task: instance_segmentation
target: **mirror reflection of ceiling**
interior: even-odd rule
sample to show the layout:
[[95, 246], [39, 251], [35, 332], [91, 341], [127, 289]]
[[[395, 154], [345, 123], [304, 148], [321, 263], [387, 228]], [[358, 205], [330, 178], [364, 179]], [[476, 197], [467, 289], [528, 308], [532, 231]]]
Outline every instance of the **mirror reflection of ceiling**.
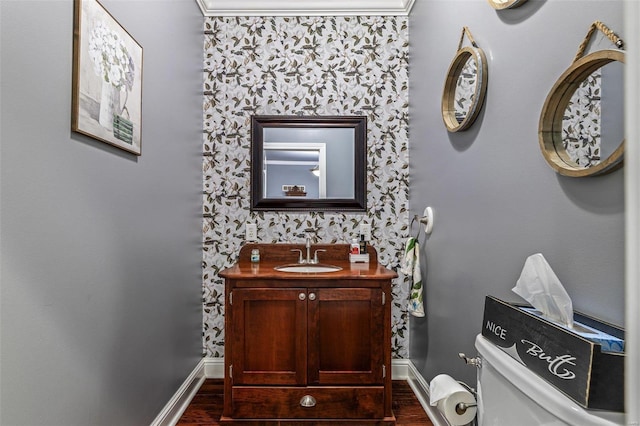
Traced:
[[299, 150], [291, 149], [293, 150], [275, 149], [265, 149], [265, 160], [268, 161], [299, 162], [318, 162], [319, 158], [319, 151], [307, 150]]
[[370, 0], [327, 0], [319, 1], [300, 0], [296, 1], [284, 0], [195, 0], [199, 6], [204, 16], [359, 16], [408, 16], [415, 0], [378, 0], [374, 2]]

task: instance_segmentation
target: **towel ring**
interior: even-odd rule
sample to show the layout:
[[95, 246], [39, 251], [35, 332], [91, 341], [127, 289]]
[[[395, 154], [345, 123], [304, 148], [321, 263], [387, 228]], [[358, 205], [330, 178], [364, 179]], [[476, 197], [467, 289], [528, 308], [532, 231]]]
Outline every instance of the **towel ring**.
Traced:
[[[409, 232], [410, 234], [412, 233], [413, 225], [416, 220], [420, 221], [420, 219], [418, 215], [414, 215], [414, 216], [411, 221], [410, 226]], [[418, 229], [416, 233], [414, 238], [417, 240], [419, 240], [420, 232], [420, 226], [418, 226]]]
[[[412, 231], [414, 222], [417, 220], [420, 224], [424, 225], [424, 231], [426, 235], [431, 234], [433, 227], [433, 223], [434, 219], [433, 210], [431, 207], [426, 207], [424, 211], [423, 216], [414, 215], [410, 223], [409, 234]], [[416, 234], [415, 239], [418, 240], [420, 235], [420, 226], [419, 226]]]

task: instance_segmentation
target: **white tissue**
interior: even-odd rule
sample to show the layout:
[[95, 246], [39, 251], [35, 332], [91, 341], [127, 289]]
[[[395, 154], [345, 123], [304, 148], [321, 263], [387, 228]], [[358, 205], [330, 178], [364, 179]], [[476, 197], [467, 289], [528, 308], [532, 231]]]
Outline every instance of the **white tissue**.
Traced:
[[538, 253], [527, 258], [520, 276], [512, 290], [517, 294], [526, 300], [535, 308], [542, 313], [542, 316], [547, 319], [564, 325], [569, 328], [573, 328], [573, 311], [572, 302], [568, 294], [542, 254]]
[[[435, 406], [443, 415], [451, 425], [456, 426], [466, 425], [472, 421], [476, 414], [476, 401], [474, 395], [449, 375], [441, 374], [432, 379], [430, 383], [430, 405]], [[460, 404], [472, 405], [463, 410], [456, 411], [456, 407]]]

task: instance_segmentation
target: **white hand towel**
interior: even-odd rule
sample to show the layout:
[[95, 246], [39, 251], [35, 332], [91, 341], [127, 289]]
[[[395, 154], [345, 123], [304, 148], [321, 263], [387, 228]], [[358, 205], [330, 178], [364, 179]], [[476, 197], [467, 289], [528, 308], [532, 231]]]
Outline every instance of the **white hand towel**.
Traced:
[[412, 278], [412, 285], [410, 291], [410, 295], [408, 309], [409, 313], [417, 317], [425, 317], [423, 298], [423, 290], [419, 258], [419, 243], [417, 239], [411, 236], [406, 242], [404, 258], [401, 267], [401, 272]]

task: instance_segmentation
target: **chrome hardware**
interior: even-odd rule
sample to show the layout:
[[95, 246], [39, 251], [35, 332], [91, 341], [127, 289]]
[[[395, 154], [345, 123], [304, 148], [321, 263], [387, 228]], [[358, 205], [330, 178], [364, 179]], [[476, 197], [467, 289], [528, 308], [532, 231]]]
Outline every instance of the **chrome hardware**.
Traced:
[[425, 235], [430, 235], [432, 231], [433, 227], [434, 216], [432, 207], [426, 207], [424, 211], [422, 218], [416, 214], [412, 219], [410, 224], [409, 231], [411, 233], [413, 226], [414, 222], [417, 221], [419, 222], [418, 227], [415, 238], [417, 241], [419, 238], [421, 229], [420, 224], [422, 224], [424, 228]]
[[314, 293], [310, 293], [309, 296], [309, 300], [314, 301], [316, 298], [316, 294]]
[[318, 252], [326, 252], [326, 249], [316, 249], [314, 252], [313, 263], [315, 264], [319, 263], [318, 254]]
[[317, 255], [318, 251], [327, 251], [323, 249], [317, 249], [314, 254], [314, 258], [311, 258], [312, 237], [308, 234], [315, 232], [312, 228], [306, 228], [305, 232], [297, 235], [299, 237], [304, 237], [305, 239], [306, 259], [304, 256], [302, 249], [291, 249], [290, 251], [294, 251], [299, 252], [299, 256], [298, 261], [299, 264], [315, 264], [319, 263]]
[[456, 403], [455, 410], [458, 415], [463, 415], [466, 411], [467, 409], [472, 407], [476, 407], [478, 405], [475, 403], [467, 403], [461, 402], [457, 404]]
[[386, 293], [384, 292], [382, 292], [382, 305], [384, 306], [386, 302]]
[[229, 378], [233, 378], [233, 366], [231, 365], [229, 365]]
[[382, 373], [383, 379], [386, 378], [386, 365], [383, 364], [382, 367]]
[[299, 254], [298, 263], [301, 264], [305, 263], [305, 261], [303, 257], [303, 253], [301, 249], [292, 249], [289, 251], [294, 252], [299, 252]]
[[300, 406], [309, 408], [310, 407], [314, 407], [316, 404], [316, 400], [313, 396], [309, 395], [306, 395], [301, 398], [300, 402]]
[[233, 294], [234, 293], [230, 292], [229, 297], [229, 304], [230, 306], [233, 305]]
[[306, 263], [311, 263], [310, 253], [311, 245], [311, 239], [307, 234], [306, 239], [306, 244], [305, 242], [306, 251]]
[[465, 364], [474, 366], [478, 368], [481, 367], [481, 357], [469, 358], [463, 353], [459, 353], [458, 355], [460, 359], [462, 359], [465, 363]]
[[306, 294], [301, 292], [298, 297], [300, 299], [298, 300], [304, 301], [306, 298]]

